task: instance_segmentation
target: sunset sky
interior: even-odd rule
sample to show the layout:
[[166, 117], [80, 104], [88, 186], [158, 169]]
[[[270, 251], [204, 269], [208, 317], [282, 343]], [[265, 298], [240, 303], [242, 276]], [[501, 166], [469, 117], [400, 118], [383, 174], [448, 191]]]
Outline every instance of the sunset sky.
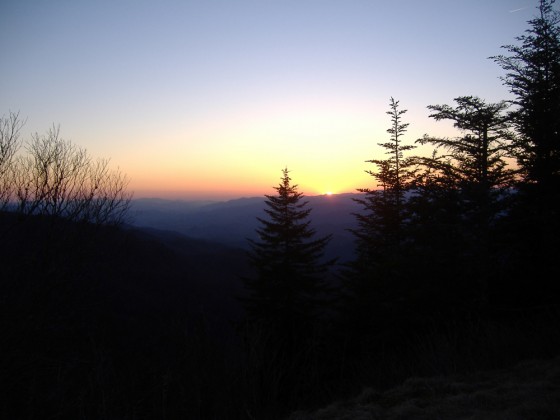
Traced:
[[0, 4], [0, 116], [16, 110], [27, 120], [22, 136], [27, 140], [33, 132], [44, 133], [54, 124], [60, 126], [62, 137], [86, 148], [94, 156], [110, 158], [113, 165], [128, 174], [135, 197], [198, 198], [222, 199], [266, 194], [279, 182], [282, 167], [288, 166], [294, 181], [306, 195], [351, 192], [360, 187], [374, 187], [365, 160], [383, 157], [378, 143], [388, 140], [389, 117], [386, 113], [391, 95], [408, 111], [404, 121], [410, 123], [407, 140], [412, 142], [426, 133], [452, 136], [457, 133], [447, 124], [430, 121], [426, 105], [450, 103], [456, 96], [477, 95], [491, 102], [510, 98], [501, 82], [502, 70], [487, 57], [505, 52], [499, 46], [512, 43], [527, 27], [526, 23], [536, 12], [537, 0], [200, 0], [196, 1], [68, 0], [3, 0]]

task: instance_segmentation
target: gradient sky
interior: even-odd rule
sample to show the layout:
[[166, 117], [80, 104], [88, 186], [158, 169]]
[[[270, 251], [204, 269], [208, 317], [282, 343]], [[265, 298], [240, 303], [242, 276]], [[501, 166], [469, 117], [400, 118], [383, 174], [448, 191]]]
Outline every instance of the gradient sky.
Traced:
[[450, 125], [429, 120], [426, 105], [449, 103], [457, 96], [477, 95], [491, 102], [511, 97], [499, 80], [503, 72], [489, 57], [503, 52], [501, 45], [514, 43], [536, 12], [537, 0], [201, 0], [197, 1], [67, 0], [1, 0], [0, 5], [0, 115], [15, 111], [28, 120], [22, 134], [26, 140], [32, 132], [44, 133], [53, 124], [60, 125], [62, 137], [86, 148], [93, 156], [106, 157], [130, 177], [135, 197], [226, 198], [263, 195], [279, 182], [282, 167], [288, 166], [294, 181], [306, 195], [350, 192], [359, 187], [374, 187], [365, 160], [383, 157], [378, 143], [388, 140], [389, 117], [386, 113], [391, 95], [400, 102], [410, 126], [406, 140], [411, 142], [425, 134], [456, 135]]

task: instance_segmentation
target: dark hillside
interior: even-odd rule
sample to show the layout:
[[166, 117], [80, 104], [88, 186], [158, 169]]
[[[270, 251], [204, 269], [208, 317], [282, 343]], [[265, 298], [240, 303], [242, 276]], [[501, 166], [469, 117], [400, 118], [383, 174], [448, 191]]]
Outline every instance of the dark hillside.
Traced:
[[234, 363], [231, 349], [236, 345], [232, 325], [240, 315], [234, 295], [238, 290], [238, 275], [246, 271], [244, 251], [190, 239], [165, 232], [114, 229], [68, 223], [58, 219], [38, 218], [18, 219], [8, 213], [0, 216], [1, 245], [0, 288], [2, 314], [0, 324], [2, 356], [0, 367], [4, 397], [0, 407], [0, 416], [6, 418], [162, 418], [164, 412], [180, 414], [189, 418], [206, 418], [217, 410], [227, 410], [235, 391], [227, 388], [233, 382], [226, 379]]

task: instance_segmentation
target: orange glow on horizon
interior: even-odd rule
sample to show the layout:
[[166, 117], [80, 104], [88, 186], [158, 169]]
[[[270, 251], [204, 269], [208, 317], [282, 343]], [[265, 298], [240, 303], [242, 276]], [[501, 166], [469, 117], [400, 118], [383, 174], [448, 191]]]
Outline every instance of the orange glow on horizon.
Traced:
[[[128, 189], [133, 193], [135, 198], [156, 197], [170, 199], [193, 199], [214, 200], [231, 199], [245, 197], [257, 197], [275, 193], [274, 188], [278, 186], [280, 182], [282, 165], [276, 167], [264, 168], [255, 168], [247, 172], [227, 170], [225, 174], [209, 171], [172, 170], [151, 172], [139, 170], [134, 171], [122, 168], [130, 179]], [[340, 172], [330, 172], [323, 168], [300, 164], [292, 170], [289, 166], [291, 181], [304, 196], [331, 195], [356, 192], [358, 188], [376, 188], [374, 179], [360, 168], [340, 166]]]
[[[135, 136], [136, 144], [134, 149], [119, 149], [118, 153], [113, 152], [112, 162], [127, 162], [121, 168], [131, 179], [129, 188], [135, 197], [157, 197], [177, 199], [229, 199], [243, 197], [255, 197], [273, 194], [281, 179], [281, 170], [287, 166], [293, 185], [298, 185], [298, 191], [307, 196], [327, 195], [354, 192], [359, 188], [377, 188], [375, 180], [364, 171], [376, 169], [366, 160], [382, 158], [385, 152], [377, 143], [387, 139], [386, 127], [388, 123], [382, 111], [369, 113], [367, 104], [347, 104], [348, 108], [341, 108], [340, 104], [314, 98], [286, 98], [272, 105], [259, 107], [254, 105], [210, 115], [165, 133], [140, 132]], [[407, 143], [411, 144], [424, 133], [411, 129], [407, 136]], [[167, 147], [156, 147], [161, 143]]]

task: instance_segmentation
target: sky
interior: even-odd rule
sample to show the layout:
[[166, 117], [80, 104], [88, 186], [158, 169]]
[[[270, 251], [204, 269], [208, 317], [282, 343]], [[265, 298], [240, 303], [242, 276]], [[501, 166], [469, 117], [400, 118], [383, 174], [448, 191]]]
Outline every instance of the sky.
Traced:
[[512, 98], [500, 79], [504, 71], [488, 57], [507, 52], [499, 47], [510, 44], [528, 28], [527, 21], [536, 14], [537, 0], [213, 0], [183, 1], [101, 0], [0, 0], [0, 116], [14, 110], [27, 120], [21, 136], [27, 141], [33, 133], [45, 133], [52, 125], [59, 126], [62, 137], [86, 149], [93, 157], [110, 158], [112, 166], [127, 174], [134, 197], [156, 197], [180, 199], [225, 199], [271, 194], [280, 181], [282, 168], [288, 167], [292, 180], [305, 195], [352, 192], [361, 187], [375, 188], [374, 179], [363, 171], [373, 168], [365, 160], [383, 158], [384, 151], [377, 143], [387, 142], [390, 119], [387, 113], [391, 96], [400, 102], [400, 108], [408, 110], [402, 121], [411, 124], [403, 142], [410, 144], [425, 134], [451, 137], [458, 134], [449, 123], [430, 120], [427, 105], [451, 104], [457, 96], [476, 95], [491, 103]]

